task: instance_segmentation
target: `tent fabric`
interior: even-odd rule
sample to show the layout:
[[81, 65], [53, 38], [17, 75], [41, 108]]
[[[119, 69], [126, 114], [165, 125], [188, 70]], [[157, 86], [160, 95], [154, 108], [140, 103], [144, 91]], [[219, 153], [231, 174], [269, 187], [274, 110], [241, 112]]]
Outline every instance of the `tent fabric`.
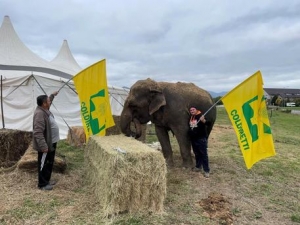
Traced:
[[75, 74], [82, 70], [82, 69], [78, 64], [72, 54], [69, 47], [67, 40], [64, 40], [62, 45], [57, 55], [51, 62], [52, 65], [57, 66], [63, 68], [71, 69], [73, 70], [73, 74]]
[[[71, 78], [78, 73], [81, 69], [72, 54], [66, 40], [65, 39], [56, 57], [50, 62], [43, 59], [34, 53], [28, 48], [22, 42], [15, 31], [9, 17], [5, 16], [2, 24], [0, 28], [0, 73], [2, 81], [2, 95], [0, 92], [0, 128], [15, 129], [27, 131], [32, 131], [32, 124], [33, 114], [36, 107], [36, 100], [37, 96], [44, 94], [48, 95], [60, 89], [58, 96], [54, 100], [50, 110], [54, 114], [60, 130], [60, 137], [64, 139], [67, 137], [69, 127], [76, 126], [82, 126], [80, 115], [80, 103], [73, 82]], [[110, 96], [111, 109], [113, 115], [118, 116], [121, 114], [125, 100], [128, 94], [128, 89], [109, 86], [108, 88]], [[64, 85], [67, 81], [68, 85]]]
[[53, 65], [49, 62], [45, 60], [38, 56], [29, 49], [25, 45], [20, 39], [17, 34], [8, 16], [5, 16], [2, 24], [0, 28], [0, 65], [1, 75], [8, 77], [14, 76], [17, 73], [5, 72], [6, 71], [15, 71], [13, 70], [22, 71], [32, 71], [46, 73], [63, 77], [68, 79], [73, 75], [80, 71], [80, 69], [76, 68], [74, 73], [74, 68], [69, 68], [63, 67], [54, 63]]
[[[75, 89], [73, 81], [71, 81], [66, 85], [64, 85], [67, 80], [61, 79], [46, 78], [38, 75], [30, 75], [25, 77], [11, 78], [4, 79], [2, 82], [2, 98], [4, 122], [2, 120], [2, 112], [0, 109], [0, 128], [15, 129], [27, 131], [32, 131], [32, 123], [34, 111], [37, 105], [36, 100], [37, 96], [45, 94], [49, 95], [55, 91], [60, 89], [59, 94], [55, 97], [50, 110], [53, 114], [58, 124], [60, 131], [60, 137], [64, 140], [67, 136], [69, 127], [76, 126], [82, 126], [80, 114], [80, 105], [78, 96]], [[125, 100], [129, 92], [125, 89], [114, 87], [109, 87], [109, 92], [112, 114], [118, 116], [121, 114]]]

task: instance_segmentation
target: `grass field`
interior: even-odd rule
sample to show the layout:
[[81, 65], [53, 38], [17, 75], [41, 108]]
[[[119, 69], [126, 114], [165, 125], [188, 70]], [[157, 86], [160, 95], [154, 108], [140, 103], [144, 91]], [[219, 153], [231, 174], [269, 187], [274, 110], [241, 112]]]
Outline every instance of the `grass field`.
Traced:
[[[165, 212], [159, 215], [151, 214], [124, 214], [108, 219], [103, 219], [94, 196], [85, 184], [83, 168], [83, 149], [68, 146], [64, 141], [60, 141], [57, 151], [66, 156], [68, 164], [68, 170], [66, 174], [53, 173], [53, 178], [59, 180], [54, 190], [49, 192], [41, 191], [36, 188], [36, 174], [14, 171], [0, 174], [0, 224], [123, 224], [134, 225], [163, 224], [167, 225], [208, 224], [300, 224], [300, 156], [299, 152], [300, 136], [300, 116], [273, 110], [270, 119], [276, 152], [276, 156], [261, 161], [254, 165], [250, 171], [246, 169], [238, 144], [237, 139], [224, 108], [218, 108], [218, 118], [209, 140], [209, 152], [211, 175], [209, 179], [204, 178], [202, 174], [181, 168], [181, 160], [177, 144], [172, 136], [172, 144], [175, 154], [175, 167], [168, 170], [167, 179], [167, 196], [165, 202]], [[148, 142], [156, 141], [156, 136], [151, 135], [147, 136]]]

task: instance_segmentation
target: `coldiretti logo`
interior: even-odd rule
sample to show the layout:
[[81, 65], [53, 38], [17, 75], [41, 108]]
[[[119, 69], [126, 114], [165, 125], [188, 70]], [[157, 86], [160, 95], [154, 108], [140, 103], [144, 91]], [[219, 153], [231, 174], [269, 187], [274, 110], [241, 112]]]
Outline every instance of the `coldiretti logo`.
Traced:
[[100, 132], [104, 129], [105, 129], [105, 117], [104, 119], [105, 113], [105, 89], [101, 89], [98, 93], [90, 96], [89, 103], [89, 109], [88, 107], [86, 103], [87, 102], [81, 102], [81, 113], [85, 123], [88, 133], [95, 134], [99, 133]]
[[[240, 143], [242, 143], [243, 150], [247, 150], [250, 149], [249, 142], [249, 138], [252, 143], [258, 140], [259, 138], [259, 129], [258, 122], [264, 123], [263, 124], [263, 132], [267, 134], [271, 134], [271, 130], [269, 125], [265, 123], [268, 120], [266, 108], [264, 107], [259, 107], [266, 104], [262, 104], [265, 100], [263, 96], [261, 100], [260, 99], [260, 104], [259, 104], [257, 104], [259, 108], [258, 107], [257, 111], [259, 115], [255, 115], [255, 110], [252, 106], [255, 101], [258, 101], [258, 96], [256, 96], [246, 102], [242, 105], [242, 111], [241, 116], [238, 112], [238, 110], [234, 109], [231, 112], [232, 119], [239, 133], [239, 139]], [[242, 118], [246, 119], [247, 126], [242, 122]], [[247, 136], [246, 128], [249, 132], [251, 136], [251, 137]], [[254, 120], [254, 116], [261, 119], [257, 120]]]

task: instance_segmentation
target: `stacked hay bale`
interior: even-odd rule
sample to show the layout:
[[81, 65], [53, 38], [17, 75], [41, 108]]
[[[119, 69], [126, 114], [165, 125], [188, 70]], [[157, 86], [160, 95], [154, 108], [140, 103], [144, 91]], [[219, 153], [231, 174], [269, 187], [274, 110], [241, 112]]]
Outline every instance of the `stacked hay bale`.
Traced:
[[74, 127], [70, 127], [70, 129], [69, 129], [66, 141], [69, 145], [74, 146], [82, 146], [85, 142], [86, 144], [86, 137], [84, 129], [82, 126], [72, 126]]
[[139, 211], [158, 212], [163, 212], [163, 204], [166, 194], [166, 174], [167, 170], [165, 161], [161, 153], [134, 139], [126, 137], [122, 135], [101, 136], [94, 136], [90, 138], [85, 149], [85, 165], [87, 178], [96, 196], [99, 200], [101, 208], [105, 216], [112, 215], [121, 212], [135, 212]]
[[0, 129], [0, 167], [9, 167], [15, 164], [22, 157], [32, 140], [32, 132], [22, 131], [18, 130], [4, 129]]
[[[30, 144], [24, 155], [22, 157], [18, 162], [17, 164], [17, 168], [20, 170], [28, 172], [37, 172], [37, 151], [32, 148], [32, 144]], [[64, 173], [67, 167], [67, 164], [64, 158], [59, 156], [56, 154], [53, 167], [53, 171], [56, 172], [60, 173]]]

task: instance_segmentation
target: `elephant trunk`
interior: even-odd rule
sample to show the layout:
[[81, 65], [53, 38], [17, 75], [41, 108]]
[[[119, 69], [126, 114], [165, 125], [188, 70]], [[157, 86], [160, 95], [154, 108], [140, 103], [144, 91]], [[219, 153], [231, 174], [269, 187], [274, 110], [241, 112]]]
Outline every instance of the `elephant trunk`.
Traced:
[[127, 136], [131, 136], [131, 134], [130, 125], [132, 120], [132, 116], [131, 113], [126, 113], [124, 110], [121, 115], [120, 122], [120, 126], [122, 134], [123, 133]]
[[[139, 120], [135, 118], [132, 119], [132, 114], [127, 111], [128, 112], [123, 111], [121, 115], [120, 123], [120, 127], [122, 132], [123, 133], [127, 136], [131, 136], [136, 138], [136, 139], [140, 137], [142, 133], [141, 125]], [[135, 131], [132, 130], [133, 126], [130, 125], [132, 125], [131, 122], [133, 122], [134, 123]]]
[[135, 138], [137, 139], [141, 136], [142, 132], [140, 121], [138, 119], [134, 118], [133, 120], [135, 127], [136, 131]]

